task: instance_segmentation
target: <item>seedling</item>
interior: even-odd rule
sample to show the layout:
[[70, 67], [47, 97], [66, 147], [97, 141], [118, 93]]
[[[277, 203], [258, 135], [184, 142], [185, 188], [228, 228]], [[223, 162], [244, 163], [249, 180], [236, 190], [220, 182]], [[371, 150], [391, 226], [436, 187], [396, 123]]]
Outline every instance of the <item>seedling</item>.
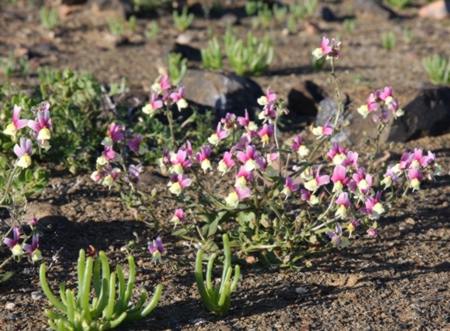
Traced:
[[182, 32], [187, 30], [191, 25], [193, 22], [194, 18], [194, 14], [190, 13], [189, 15], [188, 11], [188, 7], [184, 6], [181, 12], [174, 11], [172, 15], [174, 23], [176, 29]]
[[381, 35], [381, 44], [384, 49], [390, 51], [388, 50], [392, 50], [396, 45], [396, 37], [394, 33], [392, 32], [386, 32]]
[[[78, 291], [66, 289], [64, 283], [60, 285], [59, 298], [51, 291], [46, 275], [47, 269], [45, 264], [41, 264], [39, 277], [42, 289], [54, 310], [45, 310], [50, 328], [57, 331], [74, 330], [106, 330], [113, 329], [126, 322], [138, 320], [149, 316], [157, 306], [163, 289], [162, 285], [157, 285], [151, 300], [147, 301], [148, 295], [145, 291], [141, 294], [137, 302], [133, 304], [132, 299], [134, 294], [136, 278], [136, 268], [133, 256], [128, 256], [128, 281], [126, 281], [122, 266], [116, 266], [115, 272], [110, 272], [110, 265], [105, 253], [100, 250], [98, 258], [86, 257], [85, 250], [80, 250], [77, 266], [78, 282]], [[91, 292], [94, 293], [91, 299]]]
[[221, 50], [218, 40], [214, 37], [213, 39], [208, 42], [208, 45], [206, 49], [201, 49], [202, 64], [205, 69], [217, 70], [221, 70], [223, 67], [222, 53]]
[[176, 53], [170, 53], [168, 57], [168, 66], [169, 76], [174, 85], [178, 85], [182, 80], [186, 73], [187, 69], [187, 59], [183, 58], [182, 54]]
[[403, 9], [410, 5], [411, 4], [411, 0], [387, 0], [388, 5], [395, 8], [396, 9]]
[[44, 6], [40, 9], [39, 14], [41, 25], [45, 28], [49, 30], [53, 30], [59, 23], [58, 13], [55, 9]]
[[239, 265], [234, 265], [234, 276], [233, 273], [233, 267], [231, 264], [231, 253], [228, 235], [224, 234], [223, 237], [224, 260], [221, 280], [220, 284], [214, 285], [213, 274], [214, 263], [217, 257], [217, 254], [213, 254], [209, 257], [206, 274], [206, 280], [205, 282], [203, 271], [203, 265], [202, 265], [204, 253], [202, 249], [198, 250], [196, 259], [195, 278], [200, 295], [205, 306], [209, 311], [217, 315], [222, 316], [227, 313], [230, 308], [231, 302], [231, 294], [236, 290], [240, 275], [240, 269]]
[[424, 58], [422, 62], [425, 70], [430, 80], [433, 84], [440, 84], [445, 85], [450, 84], [450, 58], [448, 59], [436, 54], [431, 56]]

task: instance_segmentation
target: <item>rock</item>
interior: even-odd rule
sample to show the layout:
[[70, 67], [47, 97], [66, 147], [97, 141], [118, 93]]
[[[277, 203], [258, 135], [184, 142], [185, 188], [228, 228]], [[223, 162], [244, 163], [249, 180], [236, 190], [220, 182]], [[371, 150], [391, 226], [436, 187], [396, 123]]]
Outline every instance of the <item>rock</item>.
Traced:
[[55, 216], [59, 215], [60, 213], [58, 208], [48, 203], [42, 202], [32, 202], [27, 205], [27, 207], [24, 219], [26, 222], [30, 221], [33, 217], [37, 218], [39, 220], [43, 218]]
[[94, 16], [96, 21], [106, 22], [110, 19], [114, 18], [118, 19], [119, 18], [125, 19], [132, 13], [133, 5], [132, 0], [90, 0], [92, 10], [91, 11]]
[[424, 18], [428, 18], [440, 20], [446, 18], [450, 16], [450, 1], [448, 0], [439, 0], [431, 3], [420, 8], [419, 12], [419, 16]]
[[224, 27], [233, 26], [239, 23], [239, 20], [237, 16], [231, 13], [230, 13], [223, 15], [218, 22], [219, 25]]
[[393, 10], [386, 6], [384, 6], [381, 0], [354, 0], [354, 7], [358, 13], [372, 16], [376, 16], [387, 19], [390, 19], [398, 16]]
[[426, 86], [421, 88], [416, 97], [403, 108], [405, 113], [402, 117], [393, 122], [386, 140], [390, 141], [405, 142], [407, 140], [421, 136], [439, 134], [450, 130], [450, 87], [440, 86]]
[[182, 56], [190, 61], [200, 62], [201, 60], [201, 54], [200, 50], [194, 47], [184, 44], [182, 44], [176, 43], [172, 49], [171, 48], [170, 53], [178, 53], [182, 55]]
[[15, 303], [9, 302], [8, 301], [5, 305], [5, 309], [8, 310], [14, 310], [16, 306]]
[[295, 292], [300, 295], [303, 295], [309, 292], [308, 291], [305, 287], [297, 287], [296, 289], [295, 287]]
[[231, 112], [240, 115], [244, 114], [245, 110], [248, 110], [250, 114], [254, 113], [259, 108], [256, 101], [260, 96], [264, 94], [262, 90], [258, 84], [249, 78], [242, 77], [232, 74], [224, 74], [199, 70], [188, 70], [182, 82], [185, 87], [185, 94], [187, 99], [197, 105], [203, 107], [215, 109], [217, 119], [222, 118], [227, 112]]
[[177, 44], [179, 44], [183, 45], [188, 44], [192, 42], [194, 38], [194, 34], [190, 31], [186, 31], [186, 32], [181, 33], [177, 36], [176, 41]]
[[31, 293], [31, 297], [33, 301], [37, 301], [42, 299], [43, 297], [42, 293], [38, 291], [34, 291]]
[[61, 0], [61, 4], [64, 5], [78, 5], [83, 4], [87, 2], [87, 0]]
[[313, 36], [317, 35], [321, 33], [321, 30], [319, 26], [313, 22], [305, 21], [303, 25], [303, 28], [307, 34]]
[[338, 18], [335, 14], [328, 6], [323, 6], [321, 10], [321, 15], [322, 19], [328, 22], [332, 22], [338, 20]]

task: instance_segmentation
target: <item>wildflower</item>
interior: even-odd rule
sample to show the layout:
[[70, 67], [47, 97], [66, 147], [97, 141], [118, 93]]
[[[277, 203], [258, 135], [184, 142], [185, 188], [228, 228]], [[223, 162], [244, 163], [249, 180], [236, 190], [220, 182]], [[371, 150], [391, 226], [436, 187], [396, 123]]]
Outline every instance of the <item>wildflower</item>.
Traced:
[[247, 110], [246, 109], [243, 117], [241, 117], [241, 116], [237, 118], [237, 123], [238, 121], [239, 125], [246, 129], [248, 131], [256, 131], [257, 129], [257, 125], [252, 121], [251, 121]]
[[347, 158], [347, 149], [336, 143], [333, 143], [332, 148], [328, 151], [327, 156], [329, 160], [331, 160], [334, 165], [341, 165]]
[[107, 135], [112, 141], [113, 142], [119, 142], [123, 140], [124, 138], [124, 127], [113, 122], [108, 127], [107, 131]]
[[20, 144], [16, 144], [13, 149], [17, 157], [18, 157], [17, 166], [21, 168], [28, 168], [31, 164], [32, 144], [31, 140], [21, 137], [19, 143]]
[[174, 222], [175, 224], [182, 223], [185, 219], [185, 213], [183, 209], [179, 208], [177, 208], [172, 218], [171, 217], [171, 222]]
[[232, 113], [226, 113], [225, 117], [221, 119], [221, 123], [223, 124], [226, 129], [234, 129], [236, 126], [236, 115]]
[[165, 253], [165, 249], [161, 238], [158, 236], [156, 239], [151, 242], [148, 243], [148, 250], [151, 255], [152, 255], [153, 259], [153, 261], [157, 262], [161, 260], [161, 256]]
[[376, 238], [378, 235], [378, 230], [374, 227], [370, 227], [367, 231], [368, 236], [372, 238]]
[[[117, 154], [114, 150], [112, 146], [105, 146], [103, 151], [102, 156], [106, 162], [108, 162], [112, 161], [116, 158]], [[102, 162], [103, 161], [100, 161], [100, 165]]]
[[216, 128], [216, 132], [211, 135], [208, 139], [208, 142], [214, 146], [217, 146], [220, 142], [228, 137], [229, 133], [227, 130], [223, 129], [221, 123], [219, 122]]
[[119, 178], [121, 174], [121, 170], [118, 168], [112, 168], [107, 175], [103, 177], [102, 184], [103, 185], [109, 187], [111, 187], [113, 183], [115, 183]]
[[341, 165], [338, 165], [334, 168], [333, 173], [331, 179], [334, 184], [333, 191], [334, 192], [338, 192], [342, 191], [343, 187], [347, 184], [348, 180], [347, 176], [346, 175], [347, 171], [346, 167], [345, 167]]
[[401, 172], [400, 166], [401, 165], [397, 164], [394, 166], [389, 166], [381, 182], [385, 189], [391, 187], [393, 183], [397, 182], [399, 178], [399, 176]]
[[21, 233], [19, 228], [17, 227], [13, 227], [12, 232], [13, 238], [5, 238], [3, 242], [11, 251], [14, 257], [15, 256], [19, 256], [23, 255], [23, 250], [21, 245], [20, 244], [20, 237]]
[[347, 217], [349, 206], [350, 208], [350, 201], [347, 192], [341, 192], [337, 199], [336, 200], [336, 204], [338, 207], [336, 211], [335, 216], [339, 218], [344, 219]]
[[233, 160], [233, 156], [231, 152], [227, 151], [228, 152], [225, 152], [221, 161], [220, 161], [218, 165], [218, 169], [222, 174], [222, 175], [226, 173], [235, 166], [235, 161]]
[[34, 216], [32, 218], [28, 223], [31, 227], [35, 227], [38, 223], [39, 220]]
[[182, 148], [180, 148], [175, 155], [173, 152], [170, 156], [170, 162], [172, 165], [170, 169], [171, 172], [177, 174], [182, 174], [186, 168], [189, 168], [192, 164], [188, 157], [188, 153], [186, 149]]
[[144, 106], [142, 110], [145, 114], [150, 115], [154, 115], [156, 111], [162, 108], [163, 106], [163, 102], [160, 98], [159, 100], [158, 97], [156, 94], [152, 94], [150, 99], [149, 103]]
[[303, 140], [301, 136], [300, 135], [296, 135], [293, 140], [291, 147], [293, 151], [297, 153], [300, 158], [303, 158], [309, 155], [309, 149], [303, 144]]
[[363, 168], [359, 168], [355, 174], [353, 174], [352, 179], [356, 188], [358, 188], [361, 193], [365, 195], [369, 191], [373, 184], [373, 179], [371, 175], [370, 174], [366, 174], [364, 169]]
[[35, 132], [37, 141], [42, 145], [45, 145], [47, 141], [51, 138], [51, 133], [50, 131], [52, 127], [52, 122], [50, 118], [50, 114], [49, 109], [50, 105], [48, 102], [44, 102], [39, 106], [39, 110], [37, 111], [36, 120], [32, 120], [28, 121], [28, 126]]
[[143, 138], [140, 134], [136, 134], [128, 141], [127, 145], [129, 149], [133, 152], [137, 154], [141, 153], [141, 144], [143, 140]]
[[327, 234], [330, 239], [332, 243], [335, 247], [339, 247], [341, 243], [342, 232], [342, 228], [340, 224], [338, 222], [335, 227], [335, 231], [331, 231], [327, 233]]
[[258, 136], [260, 137], [264, 147], [267, 143], [269, 143], [270, 139], [272, 136], [274, 132], [274, 128], [273, 125], [268, 124], [264, 124], [262, 128], [258, 131]]
[[239, 151], [237, 154], [237, 158], [244, 166], [247, 171], [251, 171], [255, 169], [257, 167], [257, 163], [256, 161], [257, 155], [256, 150], [252, 145], [248, 145], [245, 150], [246, 151]]
[[247, 187], [235, 187], [234, 189], [225, 199], [226, 204], [230, 207], [235, 208], [239, 205], [239, 202], [251, 196], [251, 190]]
[[357, 152], [349, 151], [348, 151], [346, 155], [346, 159], [343, 161], [342, 165], [349, 167], [350, 166], [356, 169], [358, 166], [358, 158], [359, 156]]
[[349, 233], [349, 237], [351, 237], [354, 231], [359, 227], [360, 223], [358, 220], [355, 219], [348, 223], [347, 228], [347, 229]]
[[274, 120], [276, 117], [276, 108], [277, 94], [273, 91], [269, 89], [268, 88], [265, 95], [260, 97], [257, 101], [259, 105], [263, 106], [263, 111], [258, 115], [259, 119], [267, 121], [268, 120]]
[[384, 207], [383, 206], [380, 201], [381, 196], [380, 192], [375, 195], [375, 197], [368, 197], [365, 202], [365, 210], [367, 214], [371, 217], [375, 219], [379, 218], [385, 211]]
[[9, 124], [7, 126], [3, 132], [5, 135], [9, 135], [13, 137], [15, 137], [18, 131], [23, 128], [27, 126], [28, 126], [28, 120], [20, 119], [20, 113], [22, 109], [22, 108], [16, 105], [14, 105], [12, 117], [12, 122]]
[[203, 171], [206, 172], [212, 169], [211, 163], [209, 159], [210, 156], [212, 151], [209, 145], [204, 145], [197, 154], [197, 161], [200, 162], [200, 165]]
[[293, 193], [299, 190], [299, 185], [294, 182], [292, 178], [288, 176], [285, 180], [284, 187], [282, 191], [283, 194], [287, 197], [288, 197]]
[[309, 191], [314, 192], [320, 187], [324, 185], [326, 185], [330, 183], [330, 177], [327, 175], [320, 175], [320, 167], [316, 172], [315, 176], [304, 184], [305, 188]]
[[324, 126], [313, 127], [311, 131], [318, 139], [323, 137], [326, 136], [331, 136], [333, 133], [333, 126], [327, 122]]
[[168, 185], [169, 187], [169, 191], [173, 194], [178, 196], [182, 193], [183, 189], [190, 186], [192, 182], [192, 180], [181, 174], [177, 174], [179, 175], [172, 176], [171, 180]]
[[363, 118], [366, 118], [369, 114], [378, 110], [379, 106], [376, 94], [374, 93], [370, 93], [368, 98], [367, 99], [366, 104], [363, 105], [358, 108], [357, 111]]
[[139, 178], [143, 171], [143, 169], [142, 165], [139, 164], [135, 165], [131, 164], [128, 168], [128, 175], [129, 179], [133, 182], [138, 182], [139, 180]]
[[35, 233], [32, 237], [32, 241], [31, 244], [25, 244], [23, 245], [23, 249], [26, 253], [30, 255], [33, 262], [36, 262], [42, 259], [42, 255], [39, 249], [39, 235]]
[[248, 170], [244, 167], [240, 167], [240, 168], [236, 176], [235, 186], [240, 187], [246, 187], [250, 181], [251, 182], [253, 179], [253, 175], [251, 171], [252, 170]]
[[267, 153], [266, 156], [267, 164], [271, 166], [273, 166], [275, 162], [275, 161], [279, 160], [280, 156], [279, 152], [273, 152], [271, 153]]
[[340, 49], [341, 43], [338, 41], [334, 39], [330, 39], [324, 36], [323, 35], [320, 45], [320, 47], [313, 50], [312, 54], [315, 61], [325, 60], [329, 60], [334, 59], [339, 57], [340, 53]]
[[414, 191], [420, 189], [420, 185], [422, 177], [422, 173], [418, 169], [414, 168], [410, 168], [407, 175], [409, 180], [409, 185], [412, 189]]
[[320, 202], [319, 201], [318, 197], [310, 192], [309, 190], [301, 189], [301, 200], [305, 201], [312, 205], [316, 205]]
[[184, 98], [184, 87], [179, 87], [178, 90], [175, 91], [170, 94], [170, 98], [172, 102], [176, 104], [179, 111], [188, 107], [188, 103], [187, 102]]
[[151, 88], [155, 93], [160, 94], [167, 94], [171, 87], [171, 84], [169, 76], [167, 74], [163, 74], [157, 78], [155, 82], [152, 86]]

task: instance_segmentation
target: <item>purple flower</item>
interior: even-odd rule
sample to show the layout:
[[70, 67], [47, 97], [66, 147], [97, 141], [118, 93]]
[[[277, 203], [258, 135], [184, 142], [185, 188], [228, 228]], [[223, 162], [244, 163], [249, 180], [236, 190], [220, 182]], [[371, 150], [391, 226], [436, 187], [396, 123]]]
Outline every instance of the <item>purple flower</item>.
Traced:
[[162, 100], [157, 97], [159, 96], [153, 93], [152, 92], [149, 103], [144, 106], [142, 110], [145, 114], [149, 115], [153, 115], [156, 111], [162, 108], [163, 106], [164, 105]]
[[333, 173], [331, 179], [334, 184], [333, 191], [336, 192], [340, 192], [347, 183], [348, 179], [346, 175], [347, 170], [345, 166], [339, 165], [338, 165], [334, 168]]
[[111, 123], [108, 127], [107, 134], [108, 138], [109, 136], [113, 142], [119, 142], [123, 140], [124, 138], [124, 127], [115, 123]]
[[175, 211], [173, 216], [171, 220], [173, 222], [176, 224], [181, 223], [183, 223], [185, 219], [185, 215], [186, 217], [184, 210], [181, 208], [177, 208]]
[[38, 234], [34, 234], [32, 237], [32, 241], [31, 244], [24, 244], [23, 247], [24, 250], [27, 254], [32, 255], [39, 247], [39, 236]]
[[368, 236], [372, 238], [376, 238], [378, 235], [378, 230], [376, 228], [372, 227], [368, 229], [367, 232]]
[[381, 203], [381, 192], [379, 192], [373, 197], [368, 197], [365, 202], [365, 211], [370, 217], [375, 219], [379, 218], [381, 214], [385, 212], [383, 205]]
[[149, 253], [153, 256], [153, 260], [155, 261], [159, 261], [161, 259], [161, 255], [165, 253], [165, 249], [162, 241], [160, 237], [158, 236], [156, 239], [151, 242], [148, 243], [148, 249]]
[[189, 168], [192, 164], [188, 157], [188, 152], [185, 148], [180, 148], [175, 155], [175, 153], [172, 153], [170, 157], [170, 163], [172, 164], [171, 171], [177, 174], [182, 174], [186, 168]]
[[104, 156], [105, 160], [109, 162], [110, 161], [114, 160], [116, 157], [117, 153], [114, 151], [112, 146], [105, 146], [104, 149], [103, 154], [103, 158]]
[[136, 165], [131, 164], [128, 168], [128, 175], [131, 181], [136, 182], [138, 182], [139, 178], [143, 171], [143, 168], [141, 164]]
[[204, 145], [206, 146], [202, 146], [199, 152], [198, 152], [196, 156], [197, 160], [200, 164], [203, 171], [206, 172], [206, 171], [211, 169], [212, 167], [209, 158], [211, 155], [212, 151], [210, 146], [208, 145]]
[[332, 148], [328, 151], [327, 156], [329, 160], [331, 160], [334, 165], [338, 165], [343, 164], [347, 157], [346, 155], [347, 153], [347, 149], [336, 143], [333, 143]]
[[208, 141], [211, 145], [216, 146], [223, 140], [227, 138], [229, 134], [228, 130], [224, 129], [222, 129], [222, 124], [219, 122], [217, 125], [215, 133], [212, 134], [208, 139]]
[[327, 233], [328, 236], [335, 247], [339, 247], [341, 243], [342, 231], [342, 229], [339, 223], [335, 225], [335, 231], [331, 231]]
[[136, 134], [129, 140], [127, 145], [130, 150], [135, 153], [138, 154], [140, 150], [140, 148], [143, 138], [140, 134]]
[[294, 192], [298, 191], [299, 187], [299, 185], [294, 182], [292, 178], [288, 176], [287, 178], [286, 176], [284, 187], [282, 192], [288, 197], [289, 196]]
[[219, 162], [218, 169], [223, 175], [235, 166], [235, 161], [233, 160], [233, 156], [231, 152], [230, 151], [226, 151], [228, 152], [225, 152], [221, 161]]
[[258, 131], [258, 136], [260, 137], [263, 144], [264, 145], [265, 145], [269, 142], [271, 137], [272, 137], [274, 132], [274, 128], [273, 125], [269, 124], [264, 124], [262, 128]]
[[192, 180], [181, 174], [177, 175], [172, 176], [171, 180], [168, 185], [169, 187], [169, 191], [173, 194], [178, 196], [185, 188], [190, 186], [192, 182]]
[[20, 234], [21, 236], [20, 228], [16, 227], [15, 226], [12, 230], [12, 232], [13, 238], [5, 238], [3, 242], [9, 249], [13, 249], [20, 241]]
[[13, 149], [15, 153], [18, 158], [17, 165], [18, 166], [22, 168], [27, 168], [31, 165], [32, 143], [29, 139], [21, 137], [19, 142], [20, 143], [15, 145]]

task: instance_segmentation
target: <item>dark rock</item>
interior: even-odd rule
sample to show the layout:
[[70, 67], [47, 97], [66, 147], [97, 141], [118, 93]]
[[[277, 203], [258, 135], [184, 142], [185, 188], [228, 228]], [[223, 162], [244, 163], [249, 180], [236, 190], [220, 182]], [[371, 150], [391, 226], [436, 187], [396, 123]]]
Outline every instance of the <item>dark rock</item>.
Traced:
[[335, 14], [328, 6], [323, 6], [321, 10], [321, 15], [322, 19], [328, 22], [332, 22], [338, 20], [338, 18]]
[[190, 61], [200, 62], [201, 60], [201, 54], [200, 50], [196, 48], [189, 45], [183, 44], [175, 43], [174, 47], [172, 48], [171, 53], [178, 53], [182, 55], [182, 56]]
[[27, 54], [29, 59], [36, 58], [40, 58], [49, 56], [58, 52], [58, 49], [54, 44], [50, 43], [42, 42], [32, 46], [28, 49]]
[[388, 19], [394, 18], [398, 16], [393, 10], [386, 6], [379, 0], [354, 0], [354, 7], [358, 13], [366, 14], [372, 16], [376, 16]]
[[388, 141], [398, 141], [403, 142], [420, 136], [435, 135], [448, 131], [450, 128], [450, 87], [442, 86], [426, 86], [421, 89], [416, 97], [403, 108], [405, 115], [394, 121], [390, 130], [388, 138], [387, 136]]
[[66, 5], [77, 5], [84, 4], [88, 1], [86, 0], [61, 0], [61, 4]]
[[[403, 142], [423, 136], [434, 135], [449, 131], [450, 127], [450, 87], [426, 86], [421, 89], [415, 98], [404, 107], [404, 115], [397, 119], [390, 118], [386, 127], [380, 138], [381, 143], [392, 142]], [[351, 118], [348, 128], [350, 132], [349, 137], [350, 142], [354, 144], [359, 144], [364, 143], [369, 139], [375, 139], [377, 135], [377, 126], [369, 115], [366, 119], [356, 115]]]
[[228, 111], [239, 115], [243, 114], [246, 109], [250, 114], [254, 113], [257, 108], [258, 110], [257, 99], [264, 93], [259, 85], [251, 79], [242, 77], [232, 74], [224, 74], [199, 70], [188, 70], [186, 75], [183, 79], [182, 83], [185, 87], [186, 98], [199, 106], [209, 108], [215, 109], [217, 118], [223, 117]]

